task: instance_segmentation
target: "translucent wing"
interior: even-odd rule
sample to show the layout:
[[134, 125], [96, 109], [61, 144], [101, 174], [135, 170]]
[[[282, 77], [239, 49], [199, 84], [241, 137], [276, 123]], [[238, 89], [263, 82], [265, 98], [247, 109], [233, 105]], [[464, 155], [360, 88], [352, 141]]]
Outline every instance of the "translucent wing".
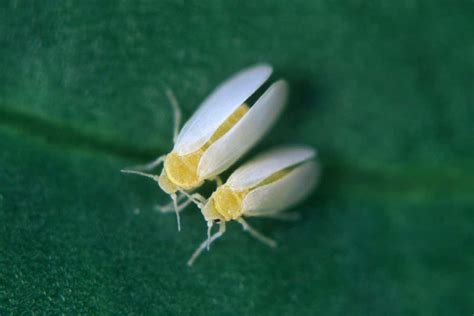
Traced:
[[267, 185], [257, 188], [249, 193], [245, 198], [243, 202], [243, 214], [247, 216], [257, 216], [281, 211], [295, 204], [305, 198], [312, 190], [317, 182], [318, 176], [318, 168], [316, 162], [312, 160], [305, 163], [292, 170], [289, 174], [278, 180]]
[[282, 110], [286, 102], [288, 93], [288, 86], [285, 81], [281, 80], [271, 85], [268, 89], [233, 128], [209, 147], [201, 158], [198, 168], [199, 176], [204, 179], [206, 179], [218, 174], [227, 169], [260, 140], [275, 122]]
[[231, 186], [233, 189], [240, 190], [253, 187], [271, 175], [279, 171], [310, 159], [316, 156], [316, 151], [310, 147], [297, 145], [290, 146], [282, 146], [266, 152], [249, 161], [234, 171], [227, 181], [227, 184]]
[[245, 69], [236, 74], [218, 86], [203, 102], [195, 113], [186, 123], [181, 130], [178, 136], [173, 150], [180, 155], [184, 155], [195, 151], [205, 144], [221, 124], [246, 100], [268, 79], [272, 72], [272, 67], [265, 64], [260, 64]]

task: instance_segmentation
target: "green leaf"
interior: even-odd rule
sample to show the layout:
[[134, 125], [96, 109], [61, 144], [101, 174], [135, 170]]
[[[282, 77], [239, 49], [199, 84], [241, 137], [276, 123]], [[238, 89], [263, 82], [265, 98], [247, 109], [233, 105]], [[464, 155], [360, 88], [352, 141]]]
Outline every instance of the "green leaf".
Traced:
[[[263, 1], [253, 2], [185, 1], [138, 2], [134, 1], [68, 2], [4, 1], [0, 6], [0, 297], [0, 314], [23, 314], [298, 315], [408, 315], [468, 315], [473, 312], [474, 220], [474, 91], [471, 84], [474, 73], [474, 11], [471, 1], [461, 1], [451, 4], [432, 1], [379, 2]], [[149, 180], [120, 174], [121, 167], [147, 161], [172, 149], [172, 113], [163, 91], [169, 86], [175, 92], [187, 118], [214, 87], [232, 73], [261, 60], [275, 65], [276, 77], [288, 78], [291, 89], [290, 102], [283, 118], [253, 153], [278, 143], [304, 143], [317, 147], [324, 170], [319, 189], [297, 208], [304, 218], [294, 224], [256, 218], [251, 224], [280, 243], [277, 249], [269, 249], [253, 240], [235, 224], [230, 223], [228, 232], [189, 269], [184, 263], [205, 236], [206, 226], [197, 208], [191, 208], [181, 215], [183, 230], [178, 234], [174, 216], [156, 213], [154, 205], [168, 202], [167, 197]]]

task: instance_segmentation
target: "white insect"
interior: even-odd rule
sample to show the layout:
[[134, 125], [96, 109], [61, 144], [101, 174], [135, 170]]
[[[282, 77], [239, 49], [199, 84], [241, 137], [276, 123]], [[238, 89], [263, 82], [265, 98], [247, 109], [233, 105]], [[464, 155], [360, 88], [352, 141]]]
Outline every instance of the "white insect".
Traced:
[[[319, 169], [315, 159], [316, 153], [312, 148], [304, 146], [287, 146], [276, 148], [258, 156], [243, 165], [234, 171], [225, 184], [221, 185], [204, 204], [200, 201], [196, 201], [208, 225], [208, 238], [197, 249], [187, 263], [190, 267], [196, 259], [206, 247], [209, 249], [210, 244], [223, 235], [225, 231], [225, 223], [231, 220], [239, 222], [252, 236], [271, 247], [276, 247], [276, 242], [264, 236], [253, 228], [245, 221], [244, 217], [267, 217], [283, 219], [296, 219], [299, 213], [286, 213], [282, 211], [302, 200], [309, 194], [316, 184], [319, 173]], [[211, 230], [213, 223], [219, 223], [219, 231], [211, 236]]]
[[[151, 178], [157, 181], [162, 190], [170, 195], [172, 203], [166, 206], [161, 207], [161, 211], [176, 211], [178, 230], [180, 230], [179, 212], [185, 208], [193, 200], [204, 200], [200, 195], [191, 195], [193, 190], [201, 186], [205, 180], [214, 180], [218, 185], [223, 183], [218, 176], [233, 164], [259, 141], [274, 123], [285, 105], [288, 93], [288, 87], [286, 82], [282, 80], [273, 83], [251, 108], [244, 102], [271, 76], [272, 67], [265, 64], [259, 64], [241, 71], [217, 87], [213, 93], [206, 99], [178, 133], [181, 114], [176, 100], [170, 90], [166, 92], [175, 111], [174, 142], [174, 147], [171, 153], [159, 157], [152, 162], [144, 166], [122, 170], [122, 172], [137, 174]], [[165, 163], [160, 175], [156, 175], [142, 172], [156, 167], [162, 163]]]

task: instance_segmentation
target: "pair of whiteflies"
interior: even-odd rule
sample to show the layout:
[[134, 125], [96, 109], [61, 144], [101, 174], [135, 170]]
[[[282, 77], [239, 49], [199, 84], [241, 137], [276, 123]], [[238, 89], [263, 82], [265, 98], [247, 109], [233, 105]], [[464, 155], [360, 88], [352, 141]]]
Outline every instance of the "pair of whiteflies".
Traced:
[[[295, 218], [296, 213], [288, 213], [282, 212], [306, 197], [314, 187], [317, 181], [319, 170], [316, 160], [316, 151], [310, 147], [299, 145], [293, 145], [277, 147], [257, 156], [239, 167], [233, 172], [224, 184], [219, 175], [233, 164], [257, 143], [276, 121], [283, 109], [288, 97], [288, 84], [283, 80], [275, 81], [250, 109], [245, 102], [262, 86], [272, 73], [272, 66], [260, 64], [245, 69], [234, 75], [217, 87], [214, 91], [201, 105], [179, 132], [179, 126], [181, 114], [176, 100], [169, 90], [167, 94], [175, 111], [174, 147], [171, 153], [159, 157], [148, 165], [122, 170], [123, 172], [138, 174], [154, 179], [165, 192], [171, 196], [172, 203], [160, 209], [165, 212], [176, 211], [178, 231], [180, 227], [179, 213], [193, 201], [200, 209], [208, 225], [208, 237], [197, 249], [189, 260], [187, 265], [192, 265], [194, 261], [205, 248], [209, 249], [210, 244], [224, 234], [226, 221], [236, 220], [255, 238], [272, 247], [276, 247], [276, 242], [262, 235], [245, 221], [245, 217], [266, 217], [284, 219]], [[208, 199], [195, 192], [206, 180], [216, 181], [217, 188]], [[165, 163], [160, 175], [142, 172], [155, 168], [162, 163]], [[214, 223], [219, 223], [219, 230], [211, 236], [211, 229]]]

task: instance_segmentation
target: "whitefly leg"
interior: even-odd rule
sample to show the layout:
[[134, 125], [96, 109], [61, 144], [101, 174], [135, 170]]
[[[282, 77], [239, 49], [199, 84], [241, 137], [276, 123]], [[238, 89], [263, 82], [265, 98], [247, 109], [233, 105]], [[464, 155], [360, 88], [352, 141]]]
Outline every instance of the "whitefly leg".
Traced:
[[192, 200], [188, 200], [190, 199], [187, 200], [179, 205], [178, 206], [178, 212], [181, 212], [182, 211], [188, 206], [192, 203]]
[[207, 199], [203, 196], [201, 194], [195, 193], [191, 195], [192, 196], [194, 200], [193, 201], [199, 208], [203, 208], [207, 201]]
[[243, 226], [244, 230], [249, 232], [252, 236], [261, 242], [273, 248], [277, 246], [277, 242], [265, 236], [252, 227], [241, 217], [236, 220]]
[[[180, 211], [184, 210], [188, 205], [192, 203], [196, 204], [199, 208], [203, 208], [205, 203], [208, 200], [198, 193], [190, 194], [184, 191], [180, 191], [177, 197], [178, 209]], [[172, 202], [165, 205], [157, 205], [156, 204], [155, 209], [163, 213], [166, 213], [174, 211], [174, 203]], [[181, 201], [186, 198], [187, 200], [183, 202], [180, 204]]]
[[124, 173], [134, 174], [142, 176], [153, 179], [154, 181], [159, 182], [159, 176], [143, 172], [139, 171], [126, 169], [122, 169], [121, 172]]
[[188, 266], [192, 266], [194, 262], [199, 256], [208, 246], [209, 245], [222, 236], [225, 232], [225, 221], [224, 223], [223, 221], [219, 223], [219, 231], [214, 234], [209, 238], [203, 241], [190, 258], [187, 263]]
[[[174, 203], [172, 202], [162, 207], [158, 206], [155, 206], [155, 209], [162, 213], [168, 213], [175, 212], [174, 205]], [[178, 212], [182, 212], [186, 207], [190, 205], [193, 201], [188, 199], [188, 200], [185, 201], [181, 203], [178, 203], [177, 208]]]
[[180, 221], [180, 214], [179, 216], [180, 211], [178, 210], [177, 195], [174, 193], [170, 195], [170, 196], [172, 200], [176, 216], [177, 222], [177, 227], [179, 232], [181, 230]]
[[173, 142], [175, 142], [179, 132], [180, 127], [181, 115], [181, 110], [179, 106], [179, 104], [174, 94], [170, 88], [166, 88], [165, 92], [168, 99], [172, 107], [174, 116], [174, 121], [173, 138]]
[[[158, 204], [154, 206], [155, 210], [159, 211], [163, 213], [166, 213], [174, 211], [174, 204], [171, 200], [171, 202], [163, 205]], [[186, 198], [186, 196], [180, 193], [177, 194], [177, 200], [178, 206], [179, 208], [181, 202]]]
[[142, 165], [132, 166], [124, 168], [123, 172], [124, 171], [126, 170], [129, 171], [148, 171], [153, 169], [160, 165], [164, 160], [166, 156], [167, 155], [163, 155], [156, 158], [156, 159], [146, 164]]
[[196, 204], [199, 208], [203, 208], [205, 203], [208, 200], [198, 193], [190, 194], [183, 190], [180, 190], [180, 192], [184, 195], [190, 200]]

